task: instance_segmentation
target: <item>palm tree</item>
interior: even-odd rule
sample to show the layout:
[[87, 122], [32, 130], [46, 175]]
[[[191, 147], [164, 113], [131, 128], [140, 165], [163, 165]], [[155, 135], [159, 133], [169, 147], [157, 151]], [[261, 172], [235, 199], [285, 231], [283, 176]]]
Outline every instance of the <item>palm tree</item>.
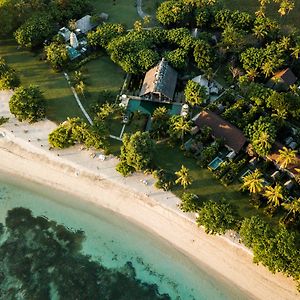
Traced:
[[274, 207], [280, 206], [280, 201], [283, 200], [283, 189], [281, 185], [276, 184], [274, 188], [271, 186], [267, 186], [265, 192], [264, 191], [264, 196], [268, 199], [268, 203], [271, 204], [273, 204]]
[[300, 42], [298, 42], [292, 49], [291, 47], [292, 53], [292, 55], [297, 61], [300, 57]]
[[295, 5], [293, 1], [287, 0], [282, 0], [280, 4], [280, 9], [279, 7], [278, 11], [281, 16], [283, 16], [287, 14], [292, 10], [293, 10]]
[[243, 177], [243, 183], [242, 188], [244, 189], [248, 189], [250, 193], [255, 194], [256, 194], [262, 191], [263, 187], [263, 183], [264, 181], [262, 177], [262, 173], [257, 169], [252, 173]]
[[262, 71], [265, 76], [265, 77], [269, 77], [270, 75], [274, 73], [274, 63], [271, 61], [266, 61], [262, 66]]
[[250, 81], [254, 81], [254, 79], [258, 76], [258, 72], [257, 69], [252, 68], [248, 70], [247, 71], [246, 73], [247, 75], [250, 80]]
[[280, 41], [279, 44], [280, 44], [280, 48], [286, 51], [287, 49], [288, 51], [291, 42], [291, 38], [287, 36], [283, 36]]
[[81, 93], [83, 97], [85, 97], [84, 93], [85, 91], [85, 87], [86, 89], [85, 83], [82, 81], [81, 81], [77, 83], [75, 87], [76, 91], [80, 92]]
[[300, 198], [299, 198], [289, 203], [283, 203], [282, 205], [287, 211], [288, 209], [288, 212], [284, 218], [284, 219], [288, 219], [286, 218], [292, 213], [294, 217], [294, 219], [299, 212], [300, 214]]
[[172, 130], [176, 133], [180, 135], [182, 141], [182, 145], [183, 143], [184, 136], [187, 132], [188, 134], [191, 130], [191, 122], [189, 121], [185, 118], [181, 116], [173, 116], [171, 119], [171, 121], [173, 117], [173, 122], [171, 125]]
[[186, 188], [186, 187], [192, 183], [192, 181], [189, 175], [189, 169], [188, 169], [183, 165], [182, 165], [180, 170], [174, 173], [177, 177], [175, 183], [178, 184], [182, 185], [185, 190]]
[[276, 108], [276, 110], [271, 116], [276, 119], [281, 126], [283, 125], [285, 120], [286, 120], [287, 116], [287, 111], [284, 109], [282, 109]]
[[279, 150], [280, 155], [276, 161], [280, 166], [280, 168], [284, 169], [288, 167], [288, 165], [294, 163], [296, 158], [297, 152], [296, 150], [290, 149], [284, 146], [283, 148]]

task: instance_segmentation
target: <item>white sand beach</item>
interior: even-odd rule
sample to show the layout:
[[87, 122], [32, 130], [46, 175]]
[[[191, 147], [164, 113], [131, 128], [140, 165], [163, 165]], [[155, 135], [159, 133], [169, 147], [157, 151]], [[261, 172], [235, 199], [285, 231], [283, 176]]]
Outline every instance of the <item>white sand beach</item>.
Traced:
[[[47, 139], [48, 134], [57, 126], [48, 120], [42, 121], [32, 125], [25, 123], [21, 123], [11, 116], [8, 109], [8, 99], [12, 92], [0, 92], [0, 116], [9, 116], [9, 122], [0, 127], [0, 169], [4, 171], [77, 196], [85, 201], [90, 201], [100, 206], [108, 208], [126, 217], [165, 239], [201, 265], [206, 265], [223, 278], [232, 282], [254, 299], [299, 299], [293, 279], [287, 278], [281, 274], [271, 274], [265, 267], [252, 264], [252, 256], [250, 252], [240, 245], [232, 243], [228, 238], [206, 235], [202, 229], [196, 228], [194, 216], [183, 213], [176, 207], [180, 200], [171, 193], [158, 190], [154, 187], [154, 180], [149, 176], [138, 174], [124, 178], [114, 170], [118, 159], [109, 156], [103, 161], [98, 158], [99, 152], [84, 150], [77, 146], [64, 150], [49, 150]], [[144, 179], [148, 181], [148, 185], [141, 183]], [[96, 157], [90, 157], [95, 153]]]

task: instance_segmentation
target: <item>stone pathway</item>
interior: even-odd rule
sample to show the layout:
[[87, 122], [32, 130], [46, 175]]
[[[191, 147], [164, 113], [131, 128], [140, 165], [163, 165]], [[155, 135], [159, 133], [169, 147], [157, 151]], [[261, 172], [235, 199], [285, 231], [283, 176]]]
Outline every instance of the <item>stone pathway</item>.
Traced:
[[93, 122], [91, 118], [88, 114], [84, 107], [83, 106], [79, 98], [77, 93], [74, 88], [71, 84], [69, 77], [67, 73], [64, 73], [64, 75], [66, 79], [67, 80], [69, 85], [76, 100], [82, 112], [83, 113], [90, 124], [91, 125], [93, 125]]
[[137, 10], [138, 15], [143, 19], [145, 18], [143, 17], [149, 16], [148, 14], [144, 13], [144, 11], [142, 9], [142, 0], [136, 0], [136, 4]]

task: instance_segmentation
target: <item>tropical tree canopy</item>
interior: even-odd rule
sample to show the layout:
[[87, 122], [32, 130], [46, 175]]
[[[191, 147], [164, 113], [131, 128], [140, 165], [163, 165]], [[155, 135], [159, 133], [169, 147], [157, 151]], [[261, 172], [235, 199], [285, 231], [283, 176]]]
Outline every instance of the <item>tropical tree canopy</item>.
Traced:
[[18, 76], [15, 71], [8, 66], [5, 60], [1, 57], [0, 58], [0, 90], [13, 89], [19, 86], [20, 82], [20, 80]]
[[199, 211], [199, 216], [196, 221], [199, 226], [204, 226], [206, 233], [213, 234], [224, 234], [227, 230], [235, 228], [236, 220], [236, 215], [235, 211], [232, 206], [224, 201], [218, 202], [213, 201], [209, 200], [203, 204], [203, 207]]
[[257, 169], [252, 173], [243, 177], [243, 181], [242, 188], [249, 190], [250, 193], [256, 194], [262, 191], [263, 187], [263, 182], [262, 173]]
[[290, 149], [284, 146], [283, 148], [279, 150], [279, 156], [277, 160], [277, 162], [280, 166], [280, 168], [284, 169], [288, 167], [289, 165], [294, 163], [296, 159], [297, 151], [297, 150]]
[[180, 184], [185, 189], [190, 185], [192, 184], [192, 180], [189, 174], [189, 169], [188, 169], [183, 165], [182, 165], [180, 170], [176, 172], [175, 171], [175, 176], [176, 174], [177, 178], [175, 182], [176, 184]]
[[268, 203], [274, 206], [275, 207], [280, 206], [281, 202], [283, 199], [284, 198], [283, 193], [283, 189], [281, 185], [276, 184], [275, 187], [269, 186], [267, 186], [265, 192], [264, 191], [264, 196], [268, 199]]
[[184, 91], [186, 102], [193, 106], [202, 104], [206, 99], [207, 97], [207, 91], [205, 87], [191, 80], [189, 80], [185, 88], [185, 91]]
[[14, 94], [10, 99], [9, 103], [9, 107], [12, 114], [20, 121], [24, 121], [35, 122], [39, 120], [44, 118], [45, 116], [46, 103], [42, 92], [39, 87], [34, 85], [30, 85], [29, 87], [25, 87], [21, 86], [16, 89]]
[[263, 117], [261, 117], [252, 124], [250, 124], [245, 128], [245, 132], [248, 137], [249, 137], [254, 149], [258, 155], [263, 156], [265, 156], [269, 154], [271, 150], [272, 146], [275, 141], [276, 133], [276, 128], [273, 122], [269, 118]]
[[183, 193], [183, 194], [181, 197], [180, 209], [184, 212], [196, 212], [201, 208], [202, 202], [196, 194], [190, 193]]
[[192, 122], [186, 119], [185, 117], [177, 115], [173, 115], [170, 119], [170, 123], [169, 132], [170, 136], [174, 139], [177, 140], [181, 139], [181, 140], [183, 144], [184, 135], [190, 132], [192, 127]]
[[121, 149], [120, 159], [121, 165], [118, 166], [117, 170], [121, 169], [124, 170], [124, 168], [131, 171], [139, 171], [144, 170], [151, 167], [152, 163], [153, 156], [154, 144], [150, 137], [149, 132], [142, 132], [138, 131], [132, 135], [124, 134], [123, 139], [123, 145]]

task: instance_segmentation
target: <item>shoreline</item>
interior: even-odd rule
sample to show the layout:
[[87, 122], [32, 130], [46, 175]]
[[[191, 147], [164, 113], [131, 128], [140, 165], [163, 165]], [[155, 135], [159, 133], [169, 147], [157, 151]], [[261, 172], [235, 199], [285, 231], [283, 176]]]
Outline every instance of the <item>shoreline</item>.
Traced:
[[[299, 298], [294, 281], [280, 274], [273, 274], [264, 267], [253, 264], [251, 254], [245, 248], [234, 243], [222, 236], [213, 236], [205, 234], [203, 229], [199, 228], [195, 225], [195, 215], [182, 213], [177, 206], [179, 199], [171, 193], [158, 190], [153, 186], [154, 180], [149, 176], [138, 174], [124, 178], [114, 170], [117, 158], [109, 157], [104, 161], [90, 158], [91, 151], [80, 151], [80, 146], [75, 146], [68, 149], [56, 151], [48, 150], [47, 135], [57, 125], [47, 120], [31, 125], [24, 123], [20, 123], [11, 116], [2, 101], [0, 109], [1, 115], [10, 117], [9, 122], [1, 126], [0, 130], [5, 136], [0, 139], [0, 169], [7, 173], [77, 197], [83, 200], [108, 209], [122, 216], [164, 239], [200, 265], [206, 266], [226, 281], [230, 282], [251, 298], [260, 299], [295, 299]], [[142, 178], [150, 182], [147, 186], [141, 183]]]

